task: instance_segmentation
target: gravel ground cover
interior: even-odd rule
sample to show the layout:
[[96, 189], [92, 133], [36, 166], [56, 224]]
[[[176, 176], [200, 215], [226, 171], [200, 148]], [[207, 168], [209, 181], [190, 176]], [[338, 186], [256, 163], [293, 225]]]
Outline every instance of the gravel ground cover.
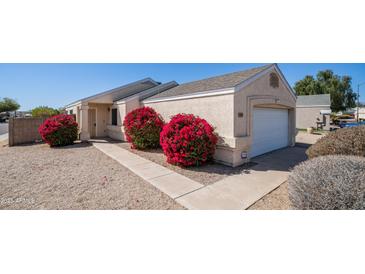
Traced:
[[12, 147], [0, 146], [0, 209], [183, 209], [183, 207], [151, 185], [140, 178], [118, 163], [88, 144], [77, 144], [63, 148], [50, 148], [44, 144]]
[[288, 183], [286, 182], [262, 198], [250, 207], [247, 209], [252, 210], [286, 210], [291, 209], [291, 203], [288, 197]]
[[249, 164], [234, 168], [220, 164], [214, 163], [209, 163], [205, 165], [198, 167], [192, 167], [184, 168], [166, 163], [166, 158], [163, 153], [162, 149], [152, 149], [141, 151], [142, 150], [131, 149], [130, 144], [125, 142], [123, 143], [115, 143], [123, 148], [136, 154], [160, 165], [170, 169], [176, 172], [200, 183], [204, 185], [208, 185], [216, 182], [230, 175], [241, 174], [247, 172], [249, 168], [255, 165], [255, 163], [249, 163]]

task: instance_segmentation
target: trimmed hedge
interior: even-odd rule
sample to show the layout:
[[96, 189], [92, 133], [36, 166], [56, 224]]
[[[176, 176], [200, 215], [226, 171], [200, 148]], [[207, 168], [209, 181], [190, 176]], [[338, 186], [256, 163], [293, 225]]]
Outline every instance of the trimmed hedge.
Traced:
[[197, 117], [192, 114], [178, 114], [173, 116], [170, 122], [164, 126], [160, 136], [160, 142], [165, 155], [167, 156], [167, 162], [175, 165], [186, 166], [198, 166], [203, 164], [212, 159], [213, 157], [218, 139], [213, 127], [204, 119]]
[[365, 158], [354, 156], [345, 156], [324, 156], [315, 158], [304, 162], [295, 167], [289, 176], [288, 181], [288, 186], [289, 198], [292, 204], [295, 209], [365, 209]]
[[127, 114], [124, 120], [123, 124], [127, 140], [129, 142], [132, 144], [132, 148], [141, 149], [155, 148], [160, 146], [159, 141], [160, 137], [160, 133], [163, 127], [164, 122], [161, 116], [153, 109], [149, 107], [143, 107], [134, 110]]
[[365, 126], [356, 126], [358, 127], [345, 128], [339, 129], [335, 131], [329, 133], [325, 136], [320, 139], [306, 151], [307, 156], [310, 158], [327, 155], [353, 155], [365, 157]]
[[78, 130], [78, 125], [74, 119], [73, 115], [60, 114], [49, 118], [46, 120], [44, 122], [38, 129], [39, 132], [43, 141], [50, 145], [51, 147], [71, 145], [77, 140]]

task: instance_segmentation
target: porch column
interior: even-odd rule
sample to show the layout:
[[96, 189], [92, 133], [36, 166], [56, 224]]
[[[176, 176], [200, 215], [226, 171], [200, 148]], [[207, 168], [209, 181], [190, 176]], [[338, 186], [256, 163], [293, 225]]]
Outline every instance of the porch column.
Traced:
[[86, 141], [90, 139], [90, 135], [88, 125], [88, 112], [89, 108], [88, 103], [82, 103], [81, 108], [80, 118], [81, 126], [80, 140], [82, 141]]

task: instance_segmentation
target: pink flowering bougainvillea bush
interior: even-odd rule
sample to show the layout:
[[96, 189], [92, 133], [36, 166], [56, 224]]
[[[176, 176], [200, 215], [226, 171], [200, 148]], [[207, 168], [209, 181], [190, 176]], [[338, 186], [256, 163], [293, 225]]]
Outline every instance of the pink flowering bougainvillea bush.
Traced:
[[213, 127], [204, 119], [197, 117], [192, 114], [178, 114], [173, 116], [170, 122], [164, 126], [160, 136], [160, 143], [169, 163], [182, 166], [198, 166], [212, 159], [218, 139]]
[[141, 149], [154, 148], [159, 147], [159, 143], [160, 133], [164, 125], [164, 122], [161, 116], [153, 109], [149, 107], [143, 107], [134, 110], [127, 114], [124, 120], [123, 124], [127, 140], [129, 142], [132, 144], [132, 148]]
[[43, 141], [50, 145], [51, 147], [60, 146], [72, 145], [77, 138], [78, 130], [78, 125], [73, 116], [71, 115], [61, 114], [49, 118], [45, 120], [45, 121], [38, 129]]

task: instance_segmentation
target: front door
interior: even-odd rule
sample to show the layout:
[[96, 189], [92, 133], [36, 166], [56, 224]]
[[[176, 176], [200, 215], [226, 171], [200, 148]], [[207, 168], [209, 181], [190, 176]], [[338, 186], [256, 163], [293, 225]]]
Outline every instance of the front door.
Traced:
[[88, 111], [88, 115], [89, 129], [90, 137], [92, 138], [96, 137], [96, 109], [89, 109]]

